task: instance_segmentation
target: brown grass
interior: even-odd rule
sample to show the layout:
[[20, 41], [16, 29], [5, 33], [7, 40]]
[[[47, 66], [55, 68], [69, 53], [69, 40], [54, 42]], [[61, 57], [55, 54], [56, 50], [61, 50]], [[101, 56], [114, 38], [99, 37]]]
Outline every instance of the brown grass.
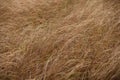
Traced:
[[0, 0], [0, 80], [120, 80], [120, 0]]

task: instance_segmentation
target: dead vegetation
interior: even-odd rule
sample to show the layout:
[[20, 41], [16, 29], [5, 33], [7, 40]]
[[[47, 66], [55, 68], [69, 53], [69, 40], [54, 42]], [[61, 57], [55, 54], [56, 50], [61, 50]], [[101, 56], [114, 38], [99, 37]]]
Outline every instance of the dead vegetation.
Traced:
[[120, 80], [120, 0], [0, 0], [0, 80]]

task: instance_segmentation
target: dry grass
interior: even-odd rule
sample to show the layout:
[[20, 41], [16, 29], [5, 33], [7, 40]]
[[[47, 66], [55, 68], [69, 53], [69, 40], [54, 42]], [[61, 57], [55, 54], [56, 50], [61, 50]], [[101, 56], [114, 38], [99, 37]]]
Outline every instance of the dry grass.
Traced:
[[120, 80], [120, 0], [0, 0], [0, 80]]

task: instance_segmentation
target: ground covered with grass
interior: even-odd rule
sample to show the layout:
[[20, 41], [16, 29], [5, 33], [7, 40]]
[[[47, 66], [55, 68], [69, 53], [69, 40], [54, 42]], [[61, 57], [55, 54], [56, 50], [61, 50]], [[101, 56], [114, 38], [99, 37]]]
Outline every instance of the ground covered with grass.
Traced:
[[0, 80], [120, 80], [120, 0], [0, 0]]

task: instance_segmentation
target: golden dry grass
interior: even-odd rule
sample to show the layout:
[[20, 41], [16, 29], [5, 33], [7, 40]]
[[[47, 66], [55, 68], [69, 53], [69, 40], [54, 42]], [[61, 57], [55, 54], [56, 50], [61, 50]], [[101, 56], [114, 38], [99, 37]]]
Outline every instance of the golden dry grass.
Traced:
[[0, 0], [0, 80], [120, 80], [120, 0]]

